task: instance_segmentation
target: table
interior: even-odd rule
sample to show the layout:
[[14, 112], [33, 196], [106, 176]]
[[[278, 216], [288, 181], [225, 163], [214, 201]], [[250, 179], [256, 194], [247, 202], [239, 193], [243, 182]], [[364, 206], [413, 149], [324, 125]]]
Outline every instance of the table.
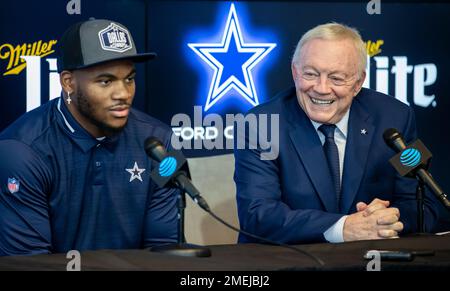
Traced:
[[[151, 252], [147, 250], [101, 250], [81, 252], [81, 270], [139, 270], [162, 271], [293, 271], [301, 270], [350, 271], [365, 271], [368, 261], [363, 259], [363, 255], [367, 250], [376, 249], [417, 251], [422, 250], [432, 250], [436, 253], [432, 256], [416, 256], [414, 260], [409, 262], [397, 262], [381, 261], [381, 271], [388, 270], [450, 270], [450, 235], [443, 236], [426, 236], [408, 237], [397, 239], [362, 241], [333, 244], [329, 243], [301, 245], [295, 246], [300, 249], [316, 256], [324, 262], [323, 267], [308, 256], [290, 249], [278, 246], [258, 244], [217, 245], [209, 246], [213, 256], [205, 258], [175, 256], [166, 254]], [[52, 254], [48, 255], [22, 256], [0, 257], [0, 270], [56, 270], [65, 271], [67, 264], [70, 260], [66, 258], [66, 254]]]

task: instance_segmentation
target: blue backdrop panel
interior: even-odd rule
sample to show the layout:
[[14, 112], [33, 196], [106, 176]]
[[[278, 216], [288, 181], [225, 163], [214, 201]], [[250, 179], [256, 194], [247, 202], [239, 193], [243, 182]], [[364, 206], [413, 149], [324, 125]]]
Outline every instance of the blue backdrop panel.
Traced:
[[[447, 166], [450, 162], [448, 151], [450, 115], [449, 85], [450, 73], [450, 3], [441, 3], [381, 1], [381, 14], [369, 15], [366, 9], [367, 1], [341, 2], [273, 1], [162, 1], [126, 0], [92, 1], [81, 0], [81, 14], [67, 14], [66, 6], [70, 0], [43, 0], [39, 1], [3, 1], [0, 13], [0, 131], [28, 110], [58, 96], [56, 64], [57, 39], [70, 24], [93, 17], [113, 19], [126, 25], [133, 34], [139, 51], [156, 51], [159, 57], [150, 63], [138, 65], [137, 90], [134, 106], [170, 124], [175, 114], [184, 113], [194, 119], [194, 106], [198, 106], [203, 117], [214, 112], [222, 116], [244, 112], [257, 104], [268, 100], [278, 92], [292, 85], [290, 58], [297, 42], [303, 33], [317, 24], [333, 21], [344, 23], [359, 29], [363, 38], [369, 45], [370, 59], [366, 86], [392, 95], [413, 107], [416, 113], [419, 135], [434, 155], [431, 171], [446, 191], [450, 189]], [[221, 150], [187, 150], [189, 156], [215, 155], [227, 151]], [[227, 80], [232, 77], [243, 82], [250, 77], [252, 85], [228, 88]], [[246, 60], [258, 52], [262, 54], [243, 70]], [[215, 74], [214, 64], [218, 69], [219, 63], [224, 67], [221, 75]], [[20, 55], [29, 55], [26, 63], [21, 62]], [[208, 60], [208, 56], [214, 56], [218, 63]]]

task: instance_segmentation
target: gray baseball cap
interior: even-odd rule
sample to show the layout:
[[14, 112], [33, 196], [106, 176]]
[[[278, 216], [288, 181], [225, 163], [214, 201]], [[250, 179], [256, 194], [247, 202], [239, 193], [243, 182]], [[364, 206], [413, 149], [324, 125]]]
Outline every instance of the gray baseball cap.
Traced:
[[110, 20], [100, 19], [92, 19], [87, 21], [77, 23], [68, 28], [64, 33], [58, 44], [59, 51], [58, 64], [58, 71], [80, 69], [115, 60], [130, 59], [135, 62], [143, 62], [155, 58], [156, 54], [153, 52], [138, 54], [136, 48], [135, 44], [129, 31], [124, 25]]

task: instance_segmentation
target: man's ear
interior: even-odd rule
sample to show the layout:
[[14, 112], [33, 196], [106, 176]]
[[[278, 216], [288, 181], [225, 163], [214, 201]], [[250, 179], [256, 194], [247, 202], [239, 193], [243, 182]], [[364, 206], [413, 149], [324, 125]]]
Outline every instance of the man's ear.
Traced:
[[294, 62], [293, 63], [292, 61], [291, 66], [292, 76], [295, 83], [299, 77], [298, 75], [297, 68]]
[[365, 80], [366, 76], [366, 72], [364, 71], [363, 71], [360, 79], [356, 82], [355, 87], [355, 95], [354, 93], [355, 97], [360, 91]]
[[74, 92], [75, 88], [75, 82], [73, 73], [69, 71], [62, 71], [60, 74], [60, 83], [62, 88], [64, 92], [69, 93], [70, 93]]

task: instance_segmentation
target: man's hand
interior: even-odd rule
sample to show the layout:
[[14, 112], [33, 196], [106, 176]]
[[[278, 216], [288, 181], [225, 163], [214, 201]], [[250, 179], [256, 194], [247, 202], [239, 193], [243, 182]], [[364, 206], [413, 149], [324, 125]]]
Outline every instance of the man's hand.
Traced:
[[[385, 208], [389, 207], [390, 203], [389, 201], [383, 200], [376, 198], [368, 205], [363, 202], [358, 202], [356, 205], [357, 210], [358, 212], [362, 211], [367, 210], [366, 215], [366, 216], [373, 212], [374, 210], [383, 208], [382, 205]], [[367, 208], [370, 206], [370, 209]]]
[[375, 199], [368, 205], [362, 202], [357, 203], [357, 210], [358, 212], [348, 216], [344, 224], [344, 233], [343, 231], [344, 241], [362, 240], [369, 239], [379, 239], [396, 237], [403, 228], [403, 224], [399, 221], [400, 213], [397, 208], [389, 208], [390, 202], [378, 199]]

